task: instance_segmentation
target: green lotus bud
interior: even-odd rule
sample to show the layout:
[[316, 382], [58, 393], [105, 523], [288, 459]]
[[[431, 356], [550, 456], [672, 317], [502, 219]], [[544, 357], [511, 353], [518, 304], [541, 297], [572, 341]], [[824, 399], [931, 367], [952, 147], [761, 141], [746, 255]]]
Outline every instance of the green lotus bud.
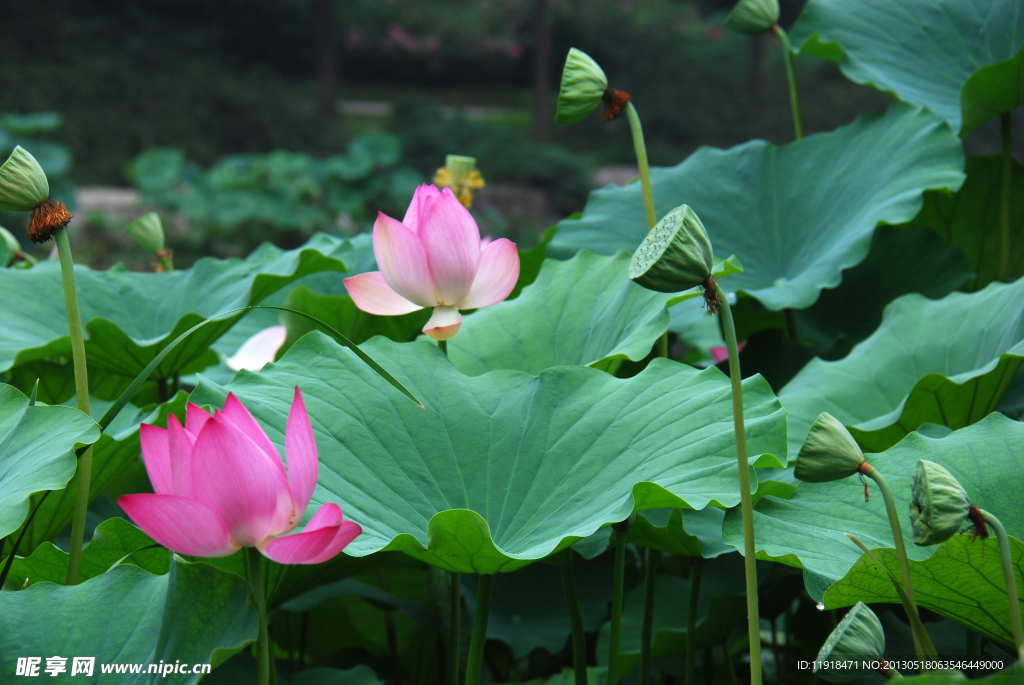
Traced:
[[608, 80], [602, 69], [590, 56], [575, 48], [569, 50], [564, 67], [556, 110], [556, 122], [563, 124], [575, 123], [585, 118], [600, 105], [608, 87]]
[[829, 636], [819, 652], [815, 661], [813, 672], [826, 681], [839, 683], [851, 681], [874, 672], [870, 669], [863, 668], [863, 662], [882, 660], [885, 647], [884, 631], [879, 619], [869, 607], [862, 602], [858, 602], [845, 616]]
[[841, 422], [828, 413], [821, 413], [811, 427], [797, 457], [794, 474], [797, 479], [807, 482], [827, 482], [841, 479], [857, 473], [865, 461], [863, 453], [851, 434]]
[[738, 32], [748, 34], [757, 34], [769, 31], [779, 21], [780, 11], [778, 0], [740, 0], [727, 17], [726, 24], [729, 28]]
[[125, 229], [126, 234], [138, 245], [145, 250], [155, 254], [163, 250], [165, 244], [164, 233], [159, 215], [155, 212], [150, 212], [138, 218], [129, 224]]
[[713, 257], [711, 244], [701, 220], [689, 206], [683, 205], [672, 210], [652, 228], [634, 253], [629, 266], [629, 277], [645, 288], [660, 292], [673, 293], [704, 285], [712, 277]]
[[6, 229], [0, 226], [0, 267], [5, 267], [12, 263], [16, 258], [21, 249], [20, 242]]
[[20, 146], [16, 146], [7, 160], [0, 168], [0, 208], [18, 212], [31, 211], [48, 199], [49, 187], [46, 176], [38, 162], [30, 153]]
[[966, 522], [971, 506], [967, 493], [955, 478], [945, 468], [931, 461], [919, 460], [912, 485], [912, 499], [910, 505], [910, 514], [913, 528], [912, 537], [915, 544], [923, 546], [941, 543], [959, 532]]

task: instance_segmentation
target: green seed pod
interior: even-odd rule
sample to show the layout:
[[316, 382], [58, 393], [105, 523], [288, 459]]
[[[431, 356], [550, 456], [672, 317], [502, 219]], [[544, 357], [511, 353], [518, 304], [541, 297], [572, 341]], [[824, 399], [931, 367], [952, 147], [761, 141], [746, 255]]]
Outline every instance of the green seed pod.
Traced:
[[16, 146], [7, 160], [0, 168], [0, 208], [10, 211], [24, 212], [33, 210], [48, 199], [49, 187], [46, 176], [38, 162], [30, 153], [20, 146]]
[[732, 30], [747, 34], [757, 34], [769, 31], [779, 21], [780, 11], [778, 0], [740, 0], [727, 17], [726, 24]]
[[10, 265], [15, 259], [17, 254], [21, 249], [20, 242], [6, 229], [0, 226], [0, 268]]
[[[848, 682], [874, 672], [861, 668], [862, 662], [882, 659], [885, 648], [885, 640], [884, 631], [880, 621], [871, 609], [862, 602], [858, 602], [845, 616], [829, 636], [817, 656], [813, 671], [820, 677], [830, 682]], [[852, 668], [837, 667], [841, 664], [852, 666]], [[830, 668], [830, 664], [836, 664], [837, 668]]]
[[138, 245], [145, 250], [155, 254], [162, 250], [165, 244], [164, 233], [159, 215], [155, 212], [150, 212], [138, 218], [129, 224], [125, 229], [126, 234]]
[[653, 227], [633, 254], [629, 268], [629, 277], [645, 288], [659, 292], [673, 293], [704, 285], [712, 273], [713, 255], [711, 244], [701, 220], [689, 206], [683, 205], [672, 210]]
[[445, 166], [453, 177], [457, 179], [461, 179], [471, 173], [476, 167], [477, 160], [473, 157], [454, 155], [447, 155]]
[[569, 124], [580, 121], [602, 104], [602, 99], [608, 87], [607, 77], [599, 65], [587, 54], [573, 47], [569, 52], [564, 67], [556, 110], [556, 123]]
[[952, 537], [964, 526], [971, 506], [968, 495], [961, 485], [945, 468], [931, 461], [919, 460], [913, 481], [910, 514], [913, 529], [912, 538], [915, 544], [923, 546], [938, 544]]
[[828, 482], [845, 478], [856, 473], [865, 461], [863, 453], [851, 434], [841, 422], [828, 413], [821, 413], [811, 427], [797, 457], [794, 474], [797, 479], [806, 482]]

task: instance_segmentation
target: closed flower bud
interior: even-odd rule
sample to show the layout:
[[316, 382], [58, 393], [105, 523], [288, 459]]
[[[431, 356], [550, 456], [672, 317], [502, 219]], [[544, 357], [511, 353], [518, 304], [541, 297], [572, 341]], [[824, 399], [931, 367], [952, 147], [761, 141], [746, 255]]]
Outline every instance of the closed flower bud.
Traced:
[[602, 69], [590, 56], [573, 47], [569, 52], [564, 67], [556, 111], [556, 123], [571, 124], [583, 119], [600, 106], [608, 86], [608, 80]]
[[821, 413], [812, 425], [797, 457], [794, 474], [797, 479], [807, 482], [827, 482], [841, 479], [857, 473], [865, 461], [863, 452], [845, 426], [829, 413]]
[[913, 481], [910, 514], [913, 528], [912, 537], [915, 544], [923, 546], [938, 544], [956, 535], [966, 522], [971, 506], [967, 493], [955, 478], [942, 466], [927, 460], [919, 460]]
[[156, 212], [150, 212], [138, 218], [129, 224], [125, 229], [126, 234], [138, 245], [146, 251], [156, 254], [163, 250], [165, 241], [161, 220]]
[[20, 146], [16, 146], [7, 160], [0, 168], [0, 208], [18, 212], [31, 211], [46, 201], [49, 195], [49, 185], [45, 174], [37, 161], [30, 153]]
[[[869, 669], [858, 668], [865, 661], [881, 660], [885, 649], [885, 640], [884, 631], [880, 621], [871, 609], [862, 602], [858, 602], [846, 615], [832, 632], [819, 652], [815, 661], [814, 672], [820, 677], [831, 682], [848, 682], [874, 672]], [[824, 666], [824, 662], [849, 665], [854, 668], [831, 668]]]
[[769, 31], [773, 25], [778, 22], [780, 14], [778, 0], [740, 0], [727, 17], [726, 25], [734, 31], [747, 34], [757, 34]]
[[671, 211], [652, 228], [632, 256], [629, 269], [629, 277], [641, 286], [654, 291], [671, 293], [702, 286], [705, 291], [705, 299], [712, 313], [718, 304], [717, 287], [712, 273], [713, 255], [711, 244], [701, 220], [689, 206], [683, 205]]

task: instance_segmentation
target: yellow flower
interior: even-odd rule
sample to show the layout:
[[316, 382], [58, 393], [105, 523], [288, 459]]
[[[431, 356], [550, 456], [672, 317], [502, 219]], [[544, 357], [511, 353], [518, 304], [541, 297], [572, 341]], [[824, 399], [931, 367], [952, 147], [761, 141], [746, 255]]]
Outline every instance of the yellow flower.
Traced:
[[485, 187], [485, 181], [475, 167], [476, 159], [471, 157], [448, 155], [446, 159], [446, 165], [438, 169], [433, 180], [434, 185], [440, 188], [449, 187], [460, 203], [468, 209], [472, 206], [473, 196], [473, 191]]

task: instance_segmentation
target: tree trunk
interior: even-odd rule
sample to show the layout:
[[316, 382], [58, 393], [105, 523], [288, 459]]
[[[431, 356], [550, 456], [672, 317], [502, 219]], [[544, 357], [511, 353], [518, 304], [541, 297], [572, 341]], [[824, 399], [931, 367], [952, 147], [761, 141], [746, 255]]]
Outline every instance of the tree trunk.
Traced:
[[334, 117], [337, 111], [338, 56], [337, 51], [335, 6], [333, 0], [315, 0], [314, 16], [317, 23], [316, 34], [318, 91], [318, 102], [321, 113], [325, 116]]
[[537, 0], [534, 24], [534, 71], [533, 76], [534, 104], [534, 117], [532, 134], [533, 140], [548, 141], [550, 134], [551, 123], [555, 114], [550, 108], [549, 90], [551, 82], [552, 37], [549, 7], [551, 0]]

